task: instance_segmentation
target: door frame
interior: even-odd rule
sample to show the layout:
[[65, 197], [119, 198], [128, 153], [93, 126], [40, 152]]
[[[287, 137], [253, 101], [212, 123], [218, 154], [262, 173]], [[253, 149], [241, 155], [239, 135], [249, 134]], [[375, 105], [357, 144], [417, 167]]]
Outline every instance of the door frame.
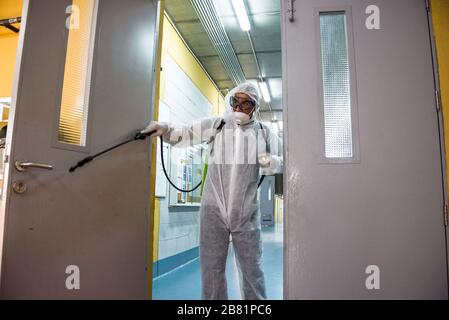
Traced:
[[[433, 28], [432, 8], [429, 0], [424, 0], [427, 13], [427, 19], [430, 43], [429, 42], [432, 58], [433, 73], [435, 93], [435, 108], [437, 111], [437, 115], [439, 138], [439, 142], [441, 162], [442, 179], [443, 199], [444, 201], [442, 210], [443, 212], [443, 219], [446, 243], [446, 266], [447, 278], [449, 282], [449, 250], [448, 227], [447, 221], [448, 217], [448, 190], [446, 154], [444, 132], [444, 117], [441, 102], [441, 90], [439, 72], [439, 68], [435, 36]], [[449, 295], [449, 286], [448, 288], [448, 297]]]
[[[149, 233], [147, 241], [148, 246], [147, 273], [147, 293], [147, 300], [153, 300], [153, 262], [155, 241], [160, 241], [154, 238], [155, 222], [155, 201], [156, 179], [157, 151], [157, 139], [152, 139], [150, 143], [150, 153], [151, 165], [149, 205], [149, 209], [148, 213], [149, 217], [149, 221], [148, 225]], [[154, 72], [155, 74], [152, 89], [152, 101], [150, 113], [152, 118], [149, 120], [158, 120], [159, 110], [160, 85], [161, 63], [162, 51], [163, 29], [165, 6], [164, 0], [158, 0], [157, 9], [156, 28], [157, 32], [155, 36], [154, 64], [155, 68]]]
[[[294, 1], [296, 0], [281, 0], [281, 46], [282, 68], [282, 92], [283, 110], [282, 114], [283, 118], [283, 164], [284, 162], [283, 173], [284, 177], [283, 182], [283, 188], [284, 192], [283, 199], [283, 225], [286, 226], [289, 224], [289, 202], [288, 181], [291, 177], [288, 177], [286, 168], [289, 166], [289, 160], [287, 156], [289, 145], [288, 135], [284, 133], [288, 131], [288, 117], [286, 117], [288, 106], [288, 96], [285, 89], [287, 86], [287, 76], [288, 67], [287, 69], [286, 33], [287, 23], [293, 23], [294, 21], [288, 21], [287, 15], [291, 15], [291, 19], [294, 19]], [[283, 300], [289, 299], [287, 292], [289, 284], [287, 280], [287, 276], [289, 273], [288, 263], [289, 251], [286, 244], [288, 244], [289, 234], [284, 226], [283, 233]], [[290, 9], [287, 4], [286, 1], [290, 1]]]

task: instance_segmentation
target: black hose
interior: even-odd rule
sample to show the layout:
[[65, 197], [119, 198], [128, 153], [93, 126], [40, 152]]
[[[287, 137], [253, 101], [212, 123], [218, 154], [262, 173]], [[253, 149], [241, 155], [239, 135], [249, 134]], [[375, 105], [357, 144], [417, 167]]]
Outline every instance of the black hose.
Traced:
[[162, 165], [164, 174], [169, 183], [177, 190], [181, 192], [192, 192], [198, 188], [202, 183], [202, 181], [201, 181], [193, 188], [189, 190], [184, 190], [177, 187], [171, 180], [168, 175], [166, 171], [163, 154], [164, 154], [163, 149], [163, 141], [162, 136], [159, 136], [160, 140], [160, 144], [161, 160]]
[[[104, 150], [94, 155], [86, 157], [83, 159], [77, 162], [77, 164], [69, 168], [69, 172], [71, 173], [75, 171], [78, 168], [83, 166], [87, 163], [93, 160], [97, 157], [103, 154], [121, 146], [130, 142], [140, 139], [143, 139], [139, 136], [137, 134], [134, 138], [127, 140], [107, 149]], [[142, 138], [145, 139], [145, 138], [146, 137]]]
[[263, 181], [265, 177], [265, 175], [261, 175], [261, 177], [258, 183], [257, 188], [259, 188]]
[[[139, 140], [144, 140], [156, 131], [152, 131], [147, 133], [137, 133], [134, 138], [127, 140], [107, 149], [104, 150], [94, 155], [86, 157], [83, 159], [77, 162], [77, 164], [69, 168], [69, 172], [72, 173], [78, 168], [83, 166], [87, 163], [93, 160], [97, 157], [103, 154], [121, 146], [132, 141]], [[161, 161], [163, 169], [164, 174], [166, 178], [172, 187], [181, 192], [188, 192], [186, 193], [192, 192], [199, 188], [203, 181], [201, 181], [193, 188], [188, 190], [184, 190], [178, 187], [172, 182], [167, 173], [165, 166], [163, 147], [163, 140], [161, 135], [160, 137], [160, 141]], [[262, 176], [257, 186], [258, 189], [265, 177], [266, 176]]]

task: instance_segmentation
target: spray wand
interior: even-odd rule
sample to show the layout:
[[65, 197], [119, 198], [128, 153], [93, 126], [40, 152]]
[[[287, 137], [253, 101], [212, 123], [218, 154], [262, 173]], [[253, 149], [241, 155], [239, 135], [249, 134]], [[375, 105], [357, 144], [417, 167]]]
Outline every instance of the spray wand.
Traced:
[[[79, 168], [90, 162], [99, 156], [110, 151], [130, 142], [138, 140], [144, 140], [151, 135], [156, 132], [156, 130], [145, 133], [140, 133], [142, 132], [137, 133], [134, 137], [118, 144], [114, 146], [108, 148], [96, 154], [87, 157], [77, 162], [77, 164], [69, 168], [69, 172], [72, 173], [78, 168]], [[162, 136], [160, 136], [161, 160], [164, 174], [166, 178], [173, 187], [177, 190], [181, 192], [191, 192], [197, 189], [202, 183], [201, 181], [193, 188], [189, 190], [184, 190], [177, 187], [170, 179], [166, 171], [163, 155], [163, 143]]]

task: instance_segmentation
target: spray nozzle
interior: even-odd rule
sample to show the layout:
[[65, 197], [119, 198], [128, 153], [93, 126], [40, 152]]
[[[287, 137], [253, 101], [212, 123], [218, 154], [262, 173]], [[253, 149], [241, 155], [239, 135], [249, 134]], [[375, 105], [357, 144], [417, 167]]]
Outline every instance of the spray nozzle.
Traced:
[[154, 131], [147, 132], [145, 133], [139, 132], [135, 135], [134, 140], [143, 140], [147, 138], [149, 136], [156, 132], [156, 130], [152, 130]]

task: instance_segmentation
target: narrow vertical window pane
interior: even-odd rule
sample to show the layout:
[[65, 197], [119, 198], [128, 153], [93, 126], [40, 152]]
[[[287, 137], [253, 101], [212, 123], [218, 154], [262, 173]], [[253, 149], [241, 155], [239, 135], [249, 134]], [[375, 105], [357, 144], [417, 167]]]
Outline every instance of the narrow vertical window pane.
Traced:
[[94, 28], [94, 13], [96, 0], [73, 0], [72, 6], [68, 9], [71, 14], [68, 18], [66, 24], [69, 29], [67, 49], [65, 64], [60, 115], [58, 131], [58, 141], [74, 145], [85, 146], [87, 126], [88, 102], [90, 87], [90, 82], [91, 60], [93, 46]]
[[351, 113], [350, 76], [347, 35], [346, 16], [344, 12], [328, 12], [324, 13], [320, 13], [320, 28], [322, 67], [323, 94], [324, 110], [325, 150], [325, 158], [348, 158], [353, 157], [353, 145], [352, 136]]

